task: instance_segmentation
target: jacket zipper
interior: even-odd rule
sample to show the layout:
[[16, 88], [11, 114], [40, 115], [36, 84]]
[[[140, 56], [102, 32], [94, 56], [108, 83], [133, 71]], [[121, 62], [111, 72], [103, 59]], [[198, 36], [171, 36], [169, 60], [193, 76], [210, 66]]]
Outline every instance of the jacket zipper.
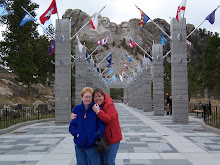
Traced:
[[85, 122], [86, 134], [86, 149], [87, 147], [88, 138], [87, 131], [87, 122], [86, 109], [85, 112]]

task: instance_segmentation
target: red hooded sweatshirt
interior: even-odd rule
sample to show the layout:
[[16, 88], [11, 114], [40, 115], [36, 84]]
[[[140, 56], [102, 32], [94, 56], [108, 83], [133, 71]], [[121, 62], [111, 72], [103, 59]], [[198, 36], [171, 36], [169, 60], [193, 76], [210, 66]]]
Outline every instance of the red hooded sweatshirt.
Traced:
[[103, 110], [104, 111], [99, 111], [98, 116], [106, 125], [106, 127], [105, 131], [104, 136], [107, 137], [107, 138], [110, 143], [110, 144], [114, 144], [122, 140], [122, 135], [120, 126], [118, 117], [118, 113], [113, 102], [113, 100], [109, 95], [105, 94], [105, 98], [101, 106]]

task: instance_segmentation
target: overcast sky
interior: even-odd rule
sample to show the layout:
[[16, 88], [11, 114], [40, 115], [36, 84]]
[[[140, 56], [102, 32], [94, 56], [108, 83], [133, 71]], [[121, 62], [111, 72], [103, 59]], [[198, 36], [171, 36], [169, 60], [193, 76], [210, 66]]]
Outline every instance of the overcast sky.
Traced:
[[[169, 24], [171, 19], [171, 18], [175, 17], [178, 5], [183, 1], [181, 0], [153, 0], [155, 1], [149, 0], [56, 0], [58, 11], [59, 17], [60, 19], [67, 9], [79, 9], [85, 12], [90, 16], [101, 9], [102, 7], [106, 5], [105, 9], [100, 13], [104, 17], [109, 17], [110, 21], [119, 24], [124, 21], [128, 21], [133, 18], [140, 18], [140, 11], [134, 6], [137, 5], [147, 15], [152, 19], [158, 18], [165, 19]], [[209, 14], [216, 8], [220, 5], [220, 0], [207, 0], [203, 1], [199, 0], [187, 0], [186, 9], [185, 15], [187, 23], [191, 23], [196, 27], [200, 25]], [[216, 32], [220, 33], [220, 9], [218, 9], [215, 14], [215, 22], [212, 26], [207, 20], [199, 28], [205, 28], [209, 31]], [[36, 10], [37, 18], [46, 11], [52, 1], [53, 0], [31, 0], [41, 6]], [[51, 20], [46, 22], [48, 23], [45, 25], [52, 23], [54, 24], [54, 20], [57, 19], [57, 15], [52, 15]], [[0, 27], [0, 30], [2, 30], [2, 27]]]

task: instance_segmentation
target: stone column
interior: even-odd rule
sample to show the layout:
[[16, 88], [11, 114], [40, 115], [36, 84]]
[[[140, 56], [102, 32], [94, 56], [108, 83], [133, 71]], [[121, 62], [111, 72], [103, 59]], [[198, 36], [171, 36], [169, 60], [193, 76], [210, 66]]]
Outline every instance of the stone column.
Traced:
[[56, 20], [56, 28], [57, 26], [55, 46], [56, 47], [55, 54], [55, 122], [56, 124], [69, 123], [70, 119], [71, 109], [71, 61], [71, 44], [70, 40], [71, 34], [71, 24], [69, 20], [70, 19], [60, 19], [60, 29], [58, 20]]
[[161, 44], [154, 44], [152, 49], [153, 61], [153, 103], [154, 115], [164, 115], [164, 77], [163, 60], [163, 45]]
[[145, 66], [143, 70], [143, 84], [142, 82], [143, 86], [142, 84], [143, 96], [143, 100], [144, 104], [143, 105], [143, 109], [145, 112], [149, 112], [152, 111], [152, 107], [151, 109], [152, 104], [151, 91], [151, 81], [150, 68]]
[[86, 75], [87, 69], [89, 68], [86, 69], [85, 51], [86, 51], [85, 46], [83, 46], [82, 52], [79, 52], [78, 46], [76, 44], [75, 49], [75, 104], [78, 105], [76, 104], [81, 104], [81, 91], [83, 88], [87, 86]]
[[172, 116], [173, 122], [180, 123], [188, 123], [188, 83], [187, 62], [187, 55], [186, 34], [186, 20], [182, 18], [179, 22], [174, 18], [172, 18], [170, 26], [172, 39], [171, 48], [171, 67], [172, 97]]

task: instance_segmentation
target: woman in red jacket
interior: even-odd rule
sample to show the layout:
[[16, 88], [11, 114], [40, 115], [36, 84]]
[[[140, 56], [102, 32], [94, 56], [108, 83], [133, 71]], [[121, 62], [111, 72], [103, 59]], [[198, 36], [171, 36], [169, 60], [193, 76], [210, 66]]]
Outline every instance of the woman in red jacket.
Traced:
[[[106, 127], [104, 135], [107, 138], [111, 145], [111, 148], [103, 153], [104, 165], [115, 165], [115, 160], [120, 143], [120, 142], [122, 139], [122, 135], [118, 117], [118, 113], [113, 102], [113, 99], [108, 95], [104, 93], [101, 89], [98, 88], [94, 90], [93, 95], [93, 100], [95, 103], [94, 107], [93, 105], [93, 110], [101, 120], [102, 121], [106, 124]], [[100, 111], [100, 109], [98, 105], [100, 105], [101, 106], [103, 111]]]

